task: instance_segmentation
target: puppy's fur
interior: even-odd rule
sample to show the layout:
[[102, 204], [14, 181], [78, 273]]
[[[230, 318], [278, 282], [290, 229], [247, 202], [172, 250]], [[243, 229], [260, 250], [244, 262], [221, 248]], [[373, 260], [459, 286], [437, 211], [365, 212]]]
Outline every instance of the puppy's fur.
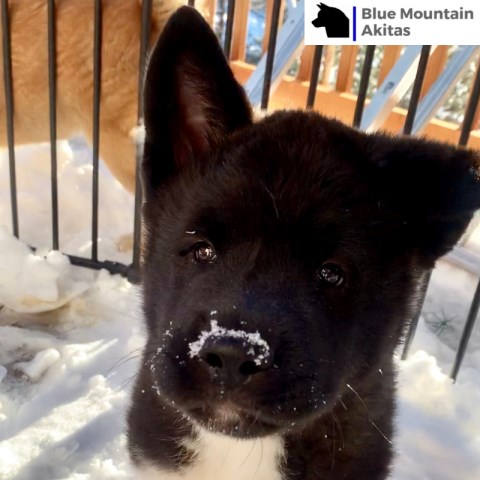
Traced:
[[183, 7], [171, 18], [151, 57], [146, 80], [145, 105], [146, 138], [143, 177], [145, 193], [144, 218], [146, 233], [144, 273], [144, 311], [148, 337], [128, 419], [129, 451], [142, 479], [173, 480], [324, 480], [378, 480], [387, 478], [393, 450], [394, 378], [393, 353], [412, 314], [420, 280], [457, 241], [480, 204], [479, 159], [475, 153], [417, 139], [368, 135], [311, 112], [278, 112], [255, 124], [242, 88], [236, 83], [212, 31], [195, 11]]
[[[100, 124], [100, 155], [116, 178], [130, 191], [134, 191], [135, 179], [135, 145], [130, 133], [137, 123], [137, 105], [139, 66], [139, 53], [141, 22], [141, 0], [107, 0], [103, 5], [101, 97]], [[47, 25], [47, 2], [43, 0], [16, 0], [10, 2], [11, 36], [15, 121], [15, 144], [23, 144], [50, 141], [49, 121]], [[91, 141], [92, 133], [93, 83], [92, 77], [93, 61], [93, 0], [61, 0], [56, 2], [57, 96], [58, 138], [67, 138], [77, 133], [82, 133]], [[183, 4], [183, 0], [154, 0], [151, 25], [152, 39], [156, 39], [170, 14]], [[6, 145], [6, 124], [3, 117], [0, 123], [0, 145]], [[0, 110], [5, 113], [5, 99], [3, 93], [3, 70], [1, 76]]]

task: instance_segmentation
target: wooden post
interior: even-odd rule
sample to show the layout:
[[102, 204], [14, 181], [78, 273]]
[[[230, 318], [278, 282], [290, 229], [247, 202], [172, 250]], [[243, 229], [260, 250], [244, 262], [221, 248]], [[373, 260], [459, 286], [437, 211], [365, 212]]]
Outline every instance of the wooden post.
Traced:
[[245, 60], [246, 46], [248, 26], [248, 16], [250, 8], [250, 0], [236, 1], [233, 28], [231, 53], [230, 57], [231, 61], [240, 60]]
[[336, 90], [340, 92], [350, 92], [352, 87], [353, 81], [353, 75], [355, 68], [356, 60], [359, 48], [358, 46], [343, 46], [342, 49], [341, 56], [339, 64], [336, 85]]
[[472, 126], [472, 131], [475, 130], [479, 130], [480, 128], [480, 111], [479, 104], [477, 104], [477, 107], [476, 112]]
[[425, 79], [423, 85], [422, 92], [420, 98], [423, 98], [428, 91], [431, 86], [438, 78], [442, 72], [444, 67], [447, 60], [449, 46], [443, 45], [439, 45], [435, 50], [430, 57], [425, 75]]
[[297, 73], [297, 80], [302, 81], [309, 81], [311, 77], [312, 69], [312, 65], [315, 47], [316, 46], [310, 45], [304, 46], [304, 48], [300, 57], [300, 62], [299, 69]]
[[[480, 102], [477, 102], [476, 108], [472, 124], [471, 131], [471, 132], [480, 129]], [[471, 97], [473, 88], [474, 88], [475, 83], [476, 75], [478, 75], [478, 69], [480, 69], [480, 59], [479, 59], [476, 64], [475, 74], [473, 78], [469, 87], [469, 91], [467, 99], [468, 102]], [[467, 111], [465, 110], [464, 114]]]

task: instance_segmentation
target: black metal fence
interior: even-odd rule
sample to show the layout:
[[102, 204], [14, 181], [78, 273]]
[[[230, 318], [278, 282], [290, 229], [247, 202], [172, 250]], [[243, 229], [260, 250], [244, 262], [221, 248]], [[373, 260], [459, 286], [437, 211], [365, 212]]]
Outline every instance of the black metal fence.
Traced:
[[[92, 141], [93, 153], [91, 241], [92, 245], [90, 258], [68, 255], [72, 264], [93, 269], [106, 269], [111, 272], [126, 276], [133, 281], [138, 281], [140, 260], [140, 221], [141, 187], [137, 172], [137, 186], [135, 204], [134, 245], [132, 263], [128, 265], [106, 260], [101, 262], [98, 258], [98, 220], [99, 192], [99, 145], [101, 132], [99, 127], [101, 82], [100, 81], [101, 64], [102, 0], [94, 0], [93, 79], [93, 124]], [[57, 67], [55, 26], [56, 16], [55, 0], [48, 0], [48, 71], [51, 165], [52, 250], [60, 250], [58, 206], [59, 208], [57, 173], [57, 92], [56, 71]], [[9, 154], [10, 188], [12, 227], [13, 234], [20, 239], [17, 193], [15, 150], [13, 77], [11, 55], [11, 42], [10, 21], [8, 0], [1, 0], [3, 56], [4, 78], [8, 148]], [[152, 0], [144, 0], [142, 4], [142, 30], [140, 46], [139, 80], [138, 91], [140, 100], [143, 81], [143, 73], [146, 60], [152, 4]], [[139, 101], [138, 120], [140, 124], [143, 114], [141, 110], [142, 102]], [[137, 166], [141, 155], [140, 148], [137, 150]]]
[[[102, 0], [94, 0], [93, 59], [93, 153], [91, 246], [91, 257], [68, 256], [72, 264], [93, 269], [104, 269], [125, 276], [133, 282], [140, 281], [140, 240], [141, 230], [140, 209], [142, 201], [141, 184], [139, 178], [139, 166], [142, 153], [141, 146], [137, 146], [136, 163], [136, 181], [133, 254], [129, 265], [107, 260], [98, 260], [99, 159], [101, 92], [100, 74], [102, 63], [101, 43], [102, 39]], [[12, 228], [13, 235], [20, 238], [17, 195], [15, 149], [13, 77], [11, 54], [11, 38], [8, 0], [0, 0], [3, 38], [3, 61], [9, 167]], [[59, 231], [57, 169], [57, 152], [56, 148], [57, 132], [56, 37], [55, 32], [56, 10], [55, 0], [48, 0], [48, 60], [51, 172], [52, 249], [61, 250]], [[272, 19], [266, 56], [261, 105], [263, 109], [268, 109], [276, 44], [282, 0], [273, 0]], [[148, 51], [152, 10], [152, 0], [143, 0], [142, 5], [138, 87], [138, 123], [141, 124], [143, 116], [141, 97], [143, 88], [143, 74]], [[411, 134], [429, 59], [431, 46], [425, 45], [422, 49], [417, 69], [403, 131], [407, 135]], [[367, 46], [364, 57], [359, 89], [352, 124], [355, 128], [360, 126], [366, 101], [376, 46]], [[455, 379], [462, 363], [480, 306], [480, 281], [474, 295], [450, 376]], [[462, 124], [459, 145], [467, 145], [472, 128], [480, 96], [480, 69], [478, 67]], [[323, 46], [316, 46], [314, 54], [310, 82], [305, 108], [310, 109], [314, 105], [323, 53]], [[229, 0], [226, 13], [227, 17], [224, 34], [224, 50], [226, 57], [230, 57], [236, 0]], [[403, 357], [407, 354], [416, 330], [421, 311], [420, 307], [406, 335]], [[423, 285], [423, 298], [426, 293], [430, 274]], [[189, 6], [194, 6], [195, 0], [188, 0]]]

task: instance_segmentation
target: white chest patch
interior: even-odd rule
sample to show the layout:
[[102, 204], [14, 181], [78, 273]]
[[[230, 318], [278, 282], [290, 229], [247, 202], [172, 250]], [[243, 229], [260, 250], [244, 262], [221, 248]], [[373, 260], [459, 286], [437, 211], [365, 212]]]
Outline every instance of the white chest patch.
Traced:
[[284, 452], [283, 440], [277, 436], [273, 436], [252, 440], [240, 440], [221, 435], [206, 432], [202, 430], [197, 440], [187, 446], [196, 452], [196, 462], [182, 471], [169, 472], [150, 465], [145, 465], [137, 469], [135, 480], [282, 480], [281, 467], [281, 462]]

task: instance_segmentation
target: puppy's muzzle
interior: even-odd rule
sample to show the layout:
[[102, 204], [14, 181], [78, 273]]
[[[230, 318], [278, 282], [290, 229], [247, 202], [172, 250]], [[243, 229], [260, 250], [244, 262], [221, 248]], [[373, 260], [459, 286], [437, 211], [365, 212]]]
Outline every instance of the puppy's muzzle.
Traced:
[[250, 381], [252, 377], [266, 370], [271, 367], [273, 362], [271, 353], [263, 354], [260, 361], [256, 354], [255, 349], [249, 344], [238, 338], [233, 338], [230, 336], [214, 337], [206, 341], [198, 355], [200, 359], [202, 366], [208, 370], [214, 383], [219, 383], [222, 387], [233, 388], [238, 387]]

